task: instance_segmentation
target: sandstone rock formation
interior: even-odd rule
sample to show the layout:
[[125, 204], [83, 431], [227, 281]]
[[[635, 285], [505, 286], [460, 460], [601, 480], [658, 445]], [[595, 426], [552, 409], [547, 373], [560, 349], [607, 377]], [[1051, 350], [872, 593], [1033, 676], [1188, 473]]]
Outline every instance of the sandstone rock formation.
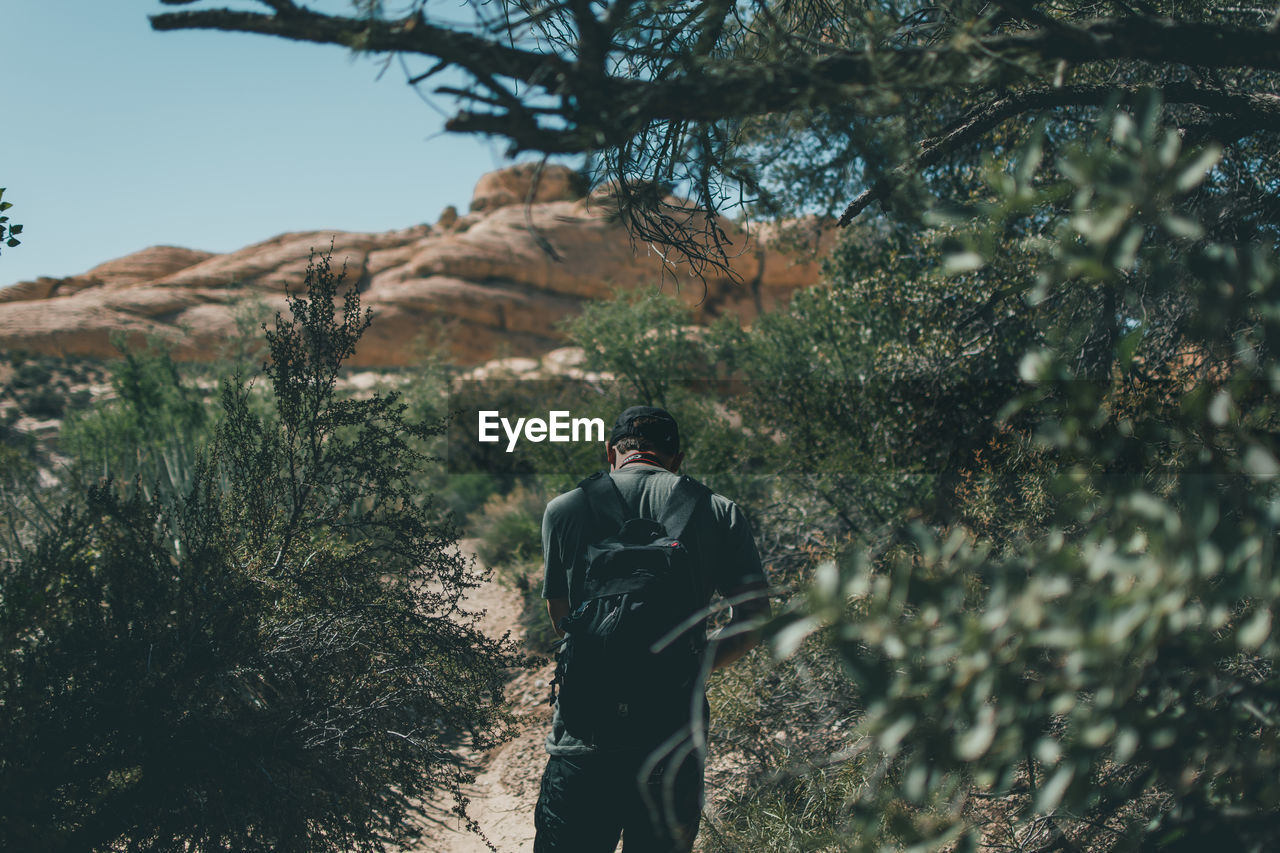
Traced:
[[115, 357], [112, 337], [120, 333], [136, 342], [151, 334], [169, 340], [177, 358], [203, 361], [237, 335], [237, 315], [252, 311], [267, 315], [283, 308], [285, 288], [300, 289], [310, 253], [333, 249], [333, 266], [343, 265], [375, 319], [352, 363], [358, 366], [403, 366], [418, 360], [424, 351], [444, 347], [458, 364], [476, 364], [500, 355], [537, 356], [564, 344], [555, 324], [579, 311], [584, 301], [606, 297], [616, 288], [660, 287], [679, 290], [701, 323], [726, 313], [747, 321], [788, 301], [795, 290], [818, 280], [819, 256], [830, 243], [830, 233], [811, 233], [806, 249], [779, 238], [777, 228], [728, 231], [737, 255], [730, 262], [739, 280], [724, 278], [702, 282], [667, 266], [655, 250], [632, 244], [624, 230], [609, 219], [607, 195], [584, 196], [576, 175], [564, 167], [545, 166], [533, 187], [534, 168], [523, 165], [486, 175], [478, 183], [468, 215], [444, 215], [439, 223], [379, 234], [321, 231], [286, 234], [221, 256], [173, 247], [155, 247], [106, 263], [83, 274], [61, 279], [43, 278], [0, 290], [0, 348], [64, 356]]

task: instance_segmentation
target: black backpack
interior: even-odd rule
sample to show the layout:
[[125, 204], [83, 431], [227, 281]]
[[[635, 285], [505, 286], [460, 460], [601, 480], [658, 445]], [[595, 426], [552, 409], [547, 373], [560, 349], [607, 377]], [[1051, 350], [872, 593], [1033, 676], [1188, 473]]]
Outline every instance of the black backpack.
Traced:
[[551, 700], [557, 704], [567, 732], [584, 742], [600, 746], [642, 746], [665, 738], [688, 723], [701, 673], [701, 659], [706, 646], [706, 617], [697, 618], [705, 603], [693, 557], [680, 540], [691, 517], [711, 491], [687, 475], [680, 478], [659, 521], [634, 517], [610, 476], [601, 472], [581, 482], [593, 516], [589, 531], [620, 525], [612, 536], [588, 545], [576, 567], [585, 569], [582, 598], [560, 625], [566, 634], [559, 647]]

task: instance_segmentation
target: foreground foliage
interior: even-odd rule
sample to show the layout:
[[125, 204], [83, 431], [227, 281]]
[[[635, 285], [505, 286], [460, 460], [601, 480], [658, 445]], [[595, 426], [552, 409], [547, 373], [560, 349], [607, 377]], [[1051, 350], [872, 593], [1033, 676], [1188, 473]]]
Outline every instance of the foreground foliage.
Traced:
[[439, 427], [408, 422], [394, 393], [347, 401], [334, 396], [336, 373], [369, 323], [353, 290], [336, 307], [337, 278], [323, 258], [307, 270], [307, 296], [290, 298], [291, 313], [268, 332], [269, 411], [256, 411], [253, 384], [238, 379], [223, 386], [221, 422], [182, 494], [151, 494], [107, 480], [61, 510], [34, 541], [5, 553], [0, 600], [0, 704], [6, 723], [0, 734], [0, 845], [11, 850], [377, 850], [414, 836], [422, 817], [420, 797], [437, 788], [456, 788], [462, 776], [449, 748], [465, 735], [483, 748], [507, 736], [510, 721], [502, 709], [504, 670], [520, 661], [511, 644], [483, 636], [460, 600], [481, 578], [454, 546], [456, 534], [417, 493], [412, 479], [428, 460], [416, 447]]
[[952, 238], [951, 268], [979, 276], [1021, 218], [1038, 216], [1051, 240], [1035, 234], [1014, 246], [1037, 272], [1022, 297], [1042, 319], [1019, 367], [1024, 389], [985, 419], [1005, 432], [992, 445], [1023, 444], [1029, 452], [1002, 456], [999, 469], [969, 466], [973, 476], [1048, 496], [1039, 519], [1015, 514], [1003, 528], [980, 504], [960, 508], [988, 526], [987, 536], [945, 517], [925, 517], [902, 547], [878, 553], [849, 548], [820, 569], [806, 606], [776, 626], [775, 647], [783, 655], [818, 626], [825, 626], [868, 709], [845, 756], [864, 767], [843, 819], [846, 846], [859, 850], [890, 832], [903, 843], [1045, 845], [1103, 850], [1269, 850], [1280, 842], [1279, 684], [1274, 616], [1280, 597], [1275, 548], [1279, 524], [1275, 381], [1280, 375], [1280, 284], [1268, 234], [1236, 244], [1211, 241], [1181, 201], [1215, 167], [1215, 149], [1183, 152], [1154, 99], [1135, 112], [1117, 111], [1106, 122], [1107, 135], [1063, 155], [1046, 181], [1038, 145], [1029, 146], [1008, 173], [998, 171], [985, 226]]

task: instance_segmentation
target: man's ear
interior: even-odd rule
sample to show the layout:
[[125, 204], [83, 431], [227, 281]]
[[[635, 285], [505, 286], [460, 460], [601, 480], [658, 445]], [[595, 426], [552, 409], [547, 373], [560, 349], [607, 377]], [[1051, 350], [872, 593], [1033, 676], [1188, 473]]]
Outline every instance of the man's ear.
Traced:
[[610, 442], [606, 441], [605, 446], [606, 457], [610, 470], [615, 466], [617, 458], [617, 453], [614, 447]]
[[684, 458], [684, 453], [676, 453], [671, 459], [670, 464], [666, 467], [673, 473], [678, 473], [680, 467]]

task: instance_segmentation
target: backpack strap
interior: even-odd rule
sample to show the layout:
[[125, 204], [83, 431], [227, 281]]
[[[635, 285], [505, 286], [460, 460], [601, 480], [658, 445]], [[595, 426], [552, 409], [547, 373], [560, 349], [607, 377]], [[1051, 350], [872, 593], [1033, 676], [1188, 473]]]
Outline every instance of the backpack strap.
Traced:
[[[681, 475], [668, 501], [661, 522], [670, 538], [678, 541], [683, 539], [685, 531], [695, 512], [712, 492], [708, 487], [686, 475]], [[695, 568], [690, 577], [695, 604], [698, 608], [707, 603], [710, 593], [706, 590], [699, 570]], [[705, 624], [705, 616], [699, 624], [704, 626], [688, 635], [696, 648], [704, 648], [706, 643]]]
[[660, 522], [666, 530], [669, 537], [673, 539], [680, 539], [697, 508], [706, 496], [710, 494], [710, 489], [687, 475], [681, 475], [668, 502]]
[[588, 507], [594, 517], [609, 520], [611, 515], [607, 508], [612, 504], [615, 509], [612, 519], [617, 527], [621, 527], [632, 515], [630, 508], [607, 471], [599, 471], [582, 480], [579, 485], [584, 491], [588, 500]]
[[[688, 475], [681, 475], [658, 522], [662, 524], [670, 538], [679, 540], [704, 497], [710, 494], [710, 489]], [[607, 471], [599, 471], [583, 479], [578, 485], [586, 493], [591, 511], [599, 516], [610, 517], [607, 508], [611, 503], [617, 511], [614, 518], [619, 526], [625, 523], [633, 514], [613, 479]]]

